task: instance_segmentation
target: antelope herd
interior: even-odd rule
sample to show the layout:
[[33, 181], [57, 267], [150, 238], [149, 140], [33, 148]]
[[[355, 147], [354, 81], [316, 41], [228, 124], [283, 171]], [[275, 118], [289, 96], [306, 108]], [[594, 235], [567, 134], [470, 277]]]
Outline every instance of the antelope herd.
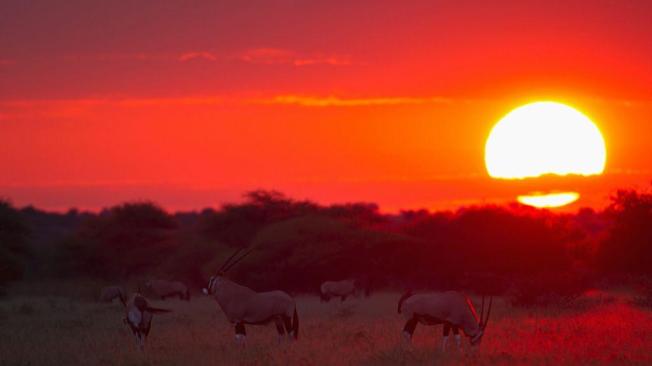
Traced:
[[[229, 322], [234, 325], [236, 344], [246, 345], [246, 332], [245, 325], [265, 325], [273, 322], [276, 326], [280, 343], [287, 336], [289, 340], [297, 340], [299, 333], [299, 319], [295, 300], [288, 293], [279, 290], [264, 292], [258, 292], [232, 281], [226, 277], [227, 272], [251, 253], [251, 249], [241, 254], [241, 248], [229, 257], [209, 280], [206, 288], [202, 289], [203, 293], [214, 298]], [[457, 347], [462, 350], [460, 328], [474, 349], [480, 344], [491, 312], [492, 296], [488, 300], [487, 312], [485, 317], [485, 296], [482, 297], [481, 314], [479, 318], [471, 299], [459, 291], [438, 292], [415, 294], [408, 290], [398, 301], [398, 311], [406, 320], [403, 330], [403, 336], [406, 342], [410, 343], [417, 324], [428, 325], [443, 325], [442, 351], [446, 350], [450, 331], [453, 331]], [[125, 317], [122, 321], [129, 326], [136, 339], [137, 348], [144, 351], [144, 343], [150, 331], [153, 315], [170, 312], [170, 310], [152, 307], [144, 296], [139, 291], [126, 300], [124, 289], [118, 286], [108, 286], [101, 290], [100, 301], [111, 302], [117, 297], [125, 308]], [[186, 285], [178, 281], [150, 280], [145, 286], [153, 295], [163, 299], [176, 296], [183, 300], [190, 301], [190, 293]], [[320, 295], [322, 302], [327, 302], [333, 297], [339, 297], [342, 303], [348, 297], [356, 294], [361, 290], [354, 279], [341, 281], [326, 281], [320, 287]]]

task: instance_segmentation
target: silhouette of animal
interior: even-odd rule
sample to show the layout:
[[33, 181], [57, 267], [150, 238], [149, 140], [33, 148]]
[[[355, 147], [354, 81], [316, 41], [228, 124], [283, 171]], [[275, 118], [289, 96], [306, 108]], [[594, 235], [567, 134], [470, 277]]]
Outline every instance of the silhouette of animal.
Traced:
[[236, 283], [225, 277], [226, 272], [250, 253], [251, 249], [243, 254], [238, 259], [232, 260], [242, 250], [240, 249], [228, 258], [215, 275], [210, 278], [207, 287], [202, 290], [207, 295], [212, 295], [215, 299], [226, 316], [229, 322], [235, 325], [235, 342], [244, 345], [246, 341], [246, 332], [245, 325], [261, 325], [274, 322], [276, 326], [280, 343], [287, 332], [289, 339], [298, 339], [299, 331], [299, 320], [294, 299], [287, 292], [279, 291], [256, 292], [249, 288]]
[[452, 328], [455, 335], [457, 345], [461, 348], [461, 338], [459, 334], [460, 328], [468, 338], [472, 347], [480, 344], [490, 315], [492, 304], [492, 296], [489, 300], [486, 318], [484, 318], [484, 310], [485, 300], [483, 296], [481, 315], [479, 319], [476, 311], [470, 299], [462, 293], [455, 291], [439, 292], [435, 293], [413, 294], [409, 290], [398, 301], [398, 313], [403, 315], [406, 321], [403, 331], [404, 338], [409, 342], [418, 323], [425, 325], [444, 325], [444, 335], [442, 343], [442, 350], [446, 349], [449, 333]]

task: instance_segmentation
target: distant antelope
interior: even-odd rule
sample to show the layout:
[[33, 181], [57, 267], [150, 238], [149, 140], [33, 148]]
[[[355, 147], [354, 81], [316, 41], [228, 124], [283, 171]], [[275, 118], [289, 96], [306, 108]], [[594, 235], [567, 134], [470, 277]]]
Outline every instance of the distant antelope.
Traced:
[[168, 297], [178, 296], [180, 300], [181, 299], [188, 301], [190, 300], [190, 294], [188, 289], [186, 285], [181, 282], [177, 281], [155, 280], [150, 280], [144, 285], [157, 296], [164, 300]]
[[237, 259], [233, 260], [241, 248], [225, 261], [215, 276], [210, 277], [207, 288], [202, 289], [205, 294], [213, 296], [230, 322], [235, 325], [235, 338], [237, 343], [244, 345], [246, 338], [245, 324], [260, 325], [275, 322], [280, 341], [282, 340], [286, 332], [290, 338], [298, 339], [299, 323], [295, 301], [287, 293], [282, 291], [256, 292], [244, 286], [238, 284], [224, 277], [226, 272], [250, 253], [251, 250], [243, 254]]
[[122, 304], [125, 305], [126, 301], [125, 293], [120, 286], [108, 286], [103, 288], [102, 288], [100, 296], [100, 301], [105, 302], [112, 302], [115, 298], [119, 299]]
[[407, 321], [403, 330], [404, 337], [409, 343], [418, 322], [424, 325], [444, 324], [442, 347], [445, 351], [451, 327], [455, 335], [457, 346], [461, 348], [461, 338], [459, 334], [460, 327], [470, 340], [470, 345], [475, 346], [480, 344], [490, 315], [492, 304], [492, 296], [489, 300], [486, 318], [484, 318], [484, 309], [485, 299], [483, 295], [482, 302], [481, 315], [479, 320], [475, 309], [470, 299], [460, 292], [450, 291], [438, 293], [413, 294], [409, 291], [400, 298], [398, 305], [398, 313], [403, 314]]
[[145, 297], [138, 293], [135, 293], [125, 305], [125, 317], [122, 321], [126, 324], [129, 325], [136, 338], [136, 342], [137, 346], [140, 350], [144, 349], [145, 340], [149, 333], [151, 328], [151, 322], [154, 314], [159, 313], [165, 313], [170, 312], [170, 310], [151, 307]]
[[344, 302], [348, 296], [354, 295], [357, 291], [356, 284], [354, 280], [344, 280], [340, 281], [327, 281], [323, 283], [320, 288], [320, 297], [322, 302], [329, 302], [332, 297], [340, 297], [342, 303]]

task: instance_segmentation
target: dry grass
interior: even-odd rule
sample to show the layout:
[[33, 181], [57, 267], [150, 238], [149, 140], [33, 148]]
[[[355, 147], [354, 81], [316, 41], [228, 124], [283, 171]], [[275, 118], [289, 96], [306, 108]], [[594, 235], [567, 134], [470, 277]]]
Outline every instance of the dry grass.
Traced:
[[640, 365], [652, 363], [652, 312], [632, 305], [624, 298], [593, 293], [585, 296], [579, 308], [562, 307], [539, 309], [515, 309], [498, 300], [480, 350], [475, 356], [454, 351], [444, 354], [439, 351], [441, 327], [418, 327], [412, 347], [402, 345], [400, 335], [404, 321], [396, 313], [397, 293], [377, 294], [368, 299], [358, 299], [342, 304], [335, 302], [323, 304], [315, 297], [298, 297], [301, 327], [300, 340], [295, 343], [278, 345], [275, 328], [271, 326], [248, 327], [248, 344], [245, 349], [234, 346], [233, 331], [212, 299], [197, 296], [189, 303], [177, 300], [162, 302], [155, 301], [156, 306], [172, 308], [174, 313], [155, 317], [145, 353], [136, 350], [132, 335], [122, 323], [123, 312], [119, 303], [105, 304], [54, 295], [36, 296], [23, 293], [0, 300], [0, 365], [218, 365], [388, 365], [477, 364], [500, 365], [527, 364], [563, 365], [588, 364]]

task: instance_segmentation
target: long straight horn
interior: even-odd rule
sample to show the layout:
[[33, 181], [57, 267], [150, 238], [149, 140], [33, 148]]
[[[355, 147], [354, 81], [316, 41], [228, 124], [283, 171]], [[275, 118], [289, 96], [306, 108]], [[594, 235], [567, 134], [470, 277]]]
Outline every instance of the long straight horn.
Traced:
[[229, 271], [229, 270], [243, 259], [253, 251], [253, 247], [252, 249], [250, 249], [239, 257], [231, 263], [225, 268], [221, 271], [225, 272]]
[[483, 323], [483, 329], [485, 329], [487, 325], [489, 319], [492, 306], [492, 302], [493, 296], [490, 296], [488, 307], [488, 309], [486, 318]]
[[224, 270], [224, 269], [235, 256], [242, 251], [243, 248], [240, 248], [234, 252], [222, 265], [219, 269], [218, 272], [220, 272]]

